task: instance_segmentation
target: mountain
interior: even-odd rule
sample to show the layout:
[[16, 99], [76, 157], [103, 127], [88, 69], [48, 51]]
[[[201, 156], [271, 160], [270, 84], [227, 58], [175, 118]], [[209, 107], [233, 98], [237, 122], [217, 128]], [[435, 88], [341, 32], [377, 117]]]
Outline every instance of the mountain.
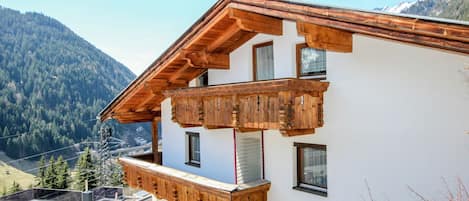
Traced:
[[411, 14], [415, 15], [435, 17], [451, 19], [463, 21], [469, 21], [469, 0], [419, 0], [417, 1], [411, 1], [403, 2], [395, 6], [381, 8], [375, 9], [381, 11], [394, 13]]
[[17, 11], [0, 7], [0, 151], [4, 151], [9, 157], [16, 158], [38, 153], [67, 146], [97, 136], [99, 126], [96, 120], [96, 115], [107, 103], [136, 76], [126, 67], [101, 51], [56, 20], [38, 13], [21, 13]]
[[401, 13], [402, 11], [407, 9], [416, 3], [418, 1], [415, 1], [411, 2], [402, 2], [397, 5], [393, 6], [387, 6], [383, 8], [374, 9], [376, 10], [388, 12], [393, 13]]

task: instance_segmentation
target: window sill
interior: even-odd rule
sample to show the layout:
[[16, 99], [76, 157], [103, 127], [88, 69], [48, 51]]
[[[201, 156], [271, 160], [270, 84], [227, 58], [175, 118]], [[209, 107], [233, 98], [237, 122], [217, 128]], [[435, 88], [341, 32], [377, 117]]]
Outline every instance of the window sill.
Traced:
[[315, 80], [322, 81], [320, 80], [325, 80], [327, 79], [325, 74], [323, 75], [307, 76], [301, 76], [297, 77], [300, 79]]
[[185, 164], [190, 166], [194, 166], [195, 167], [200, 168], [200, 164], [190, 162], [186, 162]]
[[308, 193], [314, 194], [320, 196], [327, 197], [327, 192], [316, 190], [308, 188], [298, 186], [294, 186], [293, 189], [296, 190]]

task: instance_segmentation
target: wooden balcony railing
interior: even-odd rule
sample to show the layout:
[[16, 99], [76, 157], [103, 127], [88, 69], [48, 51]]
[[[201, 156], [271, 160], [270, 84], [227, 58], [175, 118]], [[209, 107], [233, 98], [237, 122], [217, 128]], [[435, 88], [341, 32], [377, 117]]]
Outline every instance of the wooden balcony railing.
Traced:
[[312, 80], [292, 79], [274, 80], [230, 84], [196, 88], [185, 88], [165, 91], [164, 96], [171, 97], [172, 105], [172, 119], [183, 127], [199, 126], [203, 126], [207, 128], [237, 128], [241, 130], [279, 129], [283, 134], [288, 136], [314, 133], [314, 129], [323, 126], [323, 93], [327, 90], [329, 83]]
[[238, 185], [225, 183], [166, 167], [133, 158], [124, 157], [118, 160], [123, 167], [125, 182], [131, 187], [145, 190], [160, 199], [171, 201], [238, 201], [242, 200], [257, 201], [267, 201], [267, 192], [270, 187], [270, 182], [264, 180], [251, 183]]

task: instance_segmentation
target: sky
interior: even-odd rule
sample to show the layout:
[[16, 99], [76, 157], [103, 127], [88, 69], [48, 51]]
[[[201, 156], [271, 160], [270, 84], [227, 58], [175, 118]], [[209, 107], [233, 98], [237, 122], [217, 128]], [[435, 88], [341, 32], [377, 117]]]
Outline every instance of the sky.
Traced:
[[[101, 50], [125, 65], [137, 75], [141, 73], [186, 30], [216, 2], [216, 0], [66, 0], [0, 0], [0, 6], [22, 11], [23, 12], [38, 12], [58, 20], [80, 36]], [[336, 6], [363, 9], [370, 9], [396, 5], [405, 0], [301, 0], [307, 2]]]

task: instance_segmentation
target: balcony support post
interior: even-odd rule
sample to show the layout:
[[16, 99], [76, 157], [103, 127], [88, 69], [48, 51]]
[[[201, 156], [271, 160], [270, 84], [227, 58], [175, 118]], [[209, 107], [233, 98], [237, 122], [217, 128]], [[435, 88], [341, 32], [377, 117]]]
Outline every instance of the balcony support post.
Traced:
[[289, 91], [283, 91], [279, 92], [279, 100], [280, 108], [279, 112], [280, 128], [281, 131], [291, 129], [292, 127], [292, 120], [293, 114], [292, 104], [293, 92]]
[[153, 158], [153, 162], [157, 164], [162, 164], [161, 161], [160, 156], [158, 150], [158, 122], [160, 121], [160, 117], [155, 117], [152, 121], [152, 144]]

